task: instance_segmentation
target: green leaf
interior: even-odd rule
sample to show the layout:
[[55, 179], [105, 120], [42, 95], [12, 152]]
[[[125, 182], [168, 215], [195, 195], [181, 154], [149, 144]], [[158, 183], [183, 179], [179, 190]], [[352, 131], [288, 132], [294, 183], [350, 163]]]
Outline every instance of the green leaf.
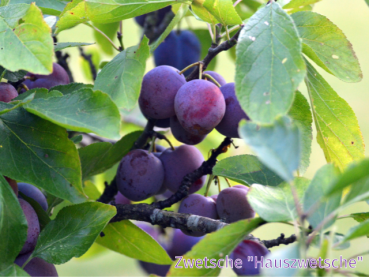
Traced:
[[221, 24], [225, 26], [230, 25], [242, 24], [242, 20], [234, 8], [232, 0], [204, 0], [203, 5]]
[[[22, 70], [14, 72], [13, 72], [6, 70], [6, 72], [3, 78], [11, 82], [16, 82], [22, 79], [27, 73], [27, 72]], [[2, 75], [4, 70], [5, 70], [1, 65], [0, 67], [0, 76]]]
[[113, 60], [106, 65], [97, 76], [94, 88], [96, 90], [100, 90], [110, 95], [114, 102], [115, 102], [119, 109], [124, 109], [128, 110], [134, 107], [138, 99], [141, 88], [142, 81], [146, 66], [146, 61], [149, 56], [148, 38], [144, 37], [139, 46], [130, 47], [115, 56]]
[[5, 269], [6, 270], [0, 271], [0, 276], [7, 276], [12, 277], [25, 276], [29, 277], [30, 275], [27, 274], [22, 268], [15, 264], [12, 264], [12, 265]]
[[3, 6], [7, 6], [10, 0], [1, 0], [0, 3], [0, 7]]
[[[276, 187], [269, 187], [257, 184], [252, 185], [250, 190], [247, 194], [249, 203], [257, 214], [266, 221], [271, 222], [282, 222], [294, 220], [298, 215], [297, 213], [293, 195], [289, 183], [284, 183]], [[304, 194], [308, 186], [310, 181], [305, 178], [299, 177], [295, 179], [294, 183], [299, 201], [301, 206], [305, 195]]]
[[306, 71], [304, 62], [301, 55], [301, 43], [295, 26], [289, 15], [276, 3], [271, 3], [257, 11], [248, 21], [246, 25], [242, 30], [239, 37], [236, 51], [237, 55], [236, 64], [236, 93], [242, 107], [251, 119], [255, 121], [270, 123], [274, 120], [277, 115], [285, 115], [289, 111], [294, 99], [294, 93], [298, 86], [305, 76]]
[[99, 191], [95, 185], [95, 184], [88, 180], [86, 181], [84, 181], [84, 185], [83, 187], [86, 194], [89, 198], [89, 199], [96, 200], [101, 196], [101, 192]]
[[0, 273], [12, 264], [22, 248], [27, 238], [27, 228], [28, 230], [27, 222], [18, 200], [11, 187], [4, 177], [0, 175], [0, 235], [1, 239], [0, 248]]
[[307, 88], [309, 93], [312, 110], [317, 131], [317, 141], [323, 150], [328, 163], [332, 162], [336, 164], [342, 171], [350, 162], [364, 158], [364, 144], [359, 125], [356, 117], [352, 109], [345, 100], [338, 96], [337, 94], [308, 61], [306, 61], [308, 70], [306, 81]]
[[77, 150], [72, 141], [68, 139], [66, 130], [25, 111], [22, 107], [0, 116], [0, 173], [20, 182], [26, 182], [41, 188], [54, 195], [75, 203], [85, 201], [81, 183], [81, 168]]
[[10, 0], [10, 4], [19, 4], [23, 3], [30, 4], [34, 2], [41, 10], [44, 14], [46, 14], [58, 16], [63, 10], [66, 5], [66, 3], [59, 0]]
[[[264, 223], [264, 221], [260, 218], [256, 218], [249, 220], [242, 220], [229, 225], [213, 233], [207, 235], [188, 252], [183, 257], [183, 259], [197, 260], [198, 259], [203, 260], [205, 256], [209, 262], [212, 259], [218, 260], [223, 259], [232, 252], [235, 247], [244, 239], [244, 237]], [[218, 276], [221, 269], [218, 267], [214, 267], [210, 266], [198, 268], [194, 267], [185, 269], [182, 261], [179, 266], [182, 266], [183, 268], [176, 268], [176, 262], [173, 263], [167, 275], [168, 276]]]
[[106, 235], [98, 238], [96, 242], [101, 245], [111, 250], [135, 259], [148, 262], [165, 265], [171, 264], [173, 262], [165, 250], [161, 247], [159, 243], [144, 231], [129, 221], [124, 219], [123, 221], [111, 223], [107, 225], [103, 232]]
[[366, 220], [362, 222], [358, 225], [351, 228], [349, 230], [346, 234], [342, 242], [342, 243], [348, 241], [355, 239], [362, 236], [368, 236], [369, 234], [369, 219]]
[[351, 185], [350, 191], [349, 192], [346, 196], [344, 200], [344, 205], [349, 205], [356, 202], [363, 201], [363, 200], [368, 201], [369, 199], [369, 178], [367, 178], [358, 181]]
[[213, 169], [213, 174], [219, 176], [225, 177], [235, 181], [246, 185], [259, 184], [270, 186], [276, 186], [283, 182], [281, 178], [272, 171], [262, 164], [255, 156], [251, 155], [242, 155], [238, 156], [235, 156], [223, 159], [224, 160], [219, 161]]
[[[93, 25], [101, 31], [108, 37], [113, 41], [116, 36], [117, 38], [117, 34], [119, 27], [120, 22], [112, 22], [114, 23], [105, 24], [93, 23]], [[95, 30], [92, 32], [97, 43], [103, 51], [104, 52], [109, 55], [113, 55], [114, 51], [114, 49], [111, 43], [100, 33]]]
[[369, 0], [365, 0], [365, 1], [369, 7]]
[[19, 4], [0, 7], [0, 63], [3, 67], [12, 71], [24, 70], [39, 74], [49, 74], [52, 72], [53, 46], [53, 41], [51, 35], [51, 29], [45, 22], [39, 8], [34, 3], [30, 5], [24, 4]]
[[67, 48], [74, 47], [86, 46], [93, 45], [94, 43], [76, 42], [62, 42], [60, 43], [55, 43], [54, 46], [54, 52], [59, 51]]
[[79, 144], [83, 139], [83, 135], [78, 135], [74, 136], [70, 138], [74, 143], [75, 144]]
[[[327, 199], [323, 199], [324, 194], [328, 190], [331, 183], [338, 175], [339, 171], [335, 168], [333, 164], [327, 164], [318, 170], [311, 182], [305, 193], [304, 202], [304, 211], [309, 211], [310, 209], [314, 209], [314, 213], [310, 213], [308, 220], [311, 225], [315, 228], [332, 212], [338, 208], [340, 204], [342, 193], [335, 194]], [[334, 223], [334, 219], [325, 224], [323, 229], [330, 227]]]
[[[208, 51], [212, 44], [212, 41], [208, 30], [204, 29], [197, 29], [191, 31], [196, 35], [200, 42], [201, 46], [201, 54], [200, 59], [203, 60], [208, 53]], [[215, 56], [209, 64], [206, 70], [214, 70], [216, 65], [217, 60], [217, 56]], [[230, 48], [233, 49], [235, 48]]]
[[197, 20], [203, 21], [209, 23], [213, 25], [219, 23], [219, 21], [202, 5], [204, 4], [204, 0], [194, 0], [192, 3], [191, 7], [191, 11], [194, 16]]
[[312, 131], [312, 116], [309, 104], [305, 97], [298, 91], [296, 91], [295, 98], [292, 106], [288, 114], [292, 118], [294, 122], [300, 130], [301, 134], [301, 141], [302, 145], [301, 150], [301, 162], [299, 168], [299, 174], [303, 175], [307, 169], [310, 163], [311, 148], [313, 136]]
[[[348, 242], [342, 243], [343, 240], [344, 239], [344, 235], [339, 233], [334, 233], [334, 235], [332, 243], [335, 245], [336, 245], [337, 243], [338, 245], [333, 248], [335, 250], [339, 250], [348, 249], [350, 246], [350, 242]], [[322, 238], [321, 240], [320, 236], [315, 236], [315, 237], [312, 242], [311, 245], [317, 248], [321, 248], [321, 244]], [[329, 231], [321, 235], [325, 236], [324, 237], [324, 240], [329, 240], [331, 237], [331, 235]], [[339, 244], [338, 243], [341, 243], [343, 244]]]
[[351, 217], [355, 220], [360, 223], [368, 219], [369, 219], [369, 212], [365, 212], [367, 213], [355, 213], [350, 215], [350, 217]]
[[359, 82], [362, 78], [362, 74], [359, 63], [351, 44], [341, 30], [327, 18], [320, 14], [308, 11], [294, 13], [292, 16], [304, 45], [303, 51], [306, 55], [329, 73], [334, 75], [345, 82]]
[[65, 95], [82, 89], [93, 88], [93, 85], [89, 84], [79, 83], [71, 83], [67, 85], [62, 85], [56, 86], [50, 89], [51, 90], [55, 90], [59, 91], [63, 94]]
[[280, 117], [272, 124], [264, 124], [260, 125], [251, 121], [249, 121], [239, 128], [240, 135], [244, 140], [257, 155], [258, 159], [265, 165], [276, 173], [282, 178], [287, 181], [293, 180], [293, 172], [299, 167], [301, 152], [301, 144], [300, 142], [301, 136], [299, 128], [287, 117]]
[[104, 142], [94, 143], [85, 147], [79, 149], [79, 153], [81, 161], [82, 169], [82, 175], [83, 179], [96, 175], [100, 173], [104, 172], [120, 161], [130, 150], [136, 141], [142, 133], [141, 131], [136, 131], [125, 136], [114, 144], [108, 142]]
[[188, 12], [189, 8], [189, 6], [185, 4], [181, 4], [181, 5], [173, 19], [172, 19], [170, 23], [165, 30], [160, 36], [154, 43], [150, 44], [150, 52], [153, 53], [156, 48], [162, 43], [172, 30], [180, 21], [186, 14]]
[[85, 88], [61, 97], [53, 97], [45, 99], [36, 99], [25, 105], [26, 110], [54, 123], [71, 130], [85, 132], [92, 132], [102, 136], [114, 139], [119, 138], [120, 120], [120, 116], [119, 111], [114, 103], [108, 95], [99, 91], [92, 91], [92, 89]]
[[74, 257], [81, 257], [91, 246], [112, 217], [116, 214], [116, 210], [113, 206], [95, 202], [87, 202], [80, 204], [65, 207], [59, 212], [55, 220], [51, 221], [40, 234], [37, 243], [36, 248], [30, 257], [39, 257], [50, 263], [57, 264], [65, 263]]
[[[298, 270], [298, 266], [294, 265], [294, 260], [299, 260], [302, 262], [305, 262], [305, 260], [300, 260], [300, 251], [299, 249], [300, 245], [298, 243], [296, 244], [289, 245], [285, 247], [272, 252], [265, 257], [264, 256], [264, 260], [269, 260], [273, 262], [276, 261], [283, 261], [289, 264], [289, 266], [285, 266], [277, 269], [273, 267], [269, 268], [263, 266], [261, 269], [262, 276], [266, 276], [270, 277], [275, 276], [281, 276], [285, 277], [294, 276], [300, 276], [302, 275], [295, 275], [296, 271]], [[305, 273], [303, 276], [306, 276]]]
[[304, 7], [318, 2], [322, 0], [293, 0], [282, 7], [285, 9], [295, 9]]
[[18, 108], [23, 106], [28, 103], [34, 99], [35, 94], [32, 94], [22, 100], [18, 100], [12, 99], [14, 100], [10, 103], [0, 102], [0, 115], [10, 112]]

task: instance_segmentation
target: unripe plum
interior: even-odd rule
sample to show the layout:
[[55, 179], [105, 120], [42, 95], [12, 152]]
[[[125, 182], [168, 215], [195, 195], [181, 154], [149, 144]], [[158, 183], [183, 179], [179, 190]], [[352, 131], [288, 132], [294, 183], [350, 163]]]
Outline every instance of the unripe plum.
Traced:
[[[39, 203], [43, 210], [47, 211], [48, 207], [48, 204], [45, 195], [36, 187], [30, 184], [26, 183], [18, 183], [18, 190], [26, 196], [33, 199], [34, 200]], [[22, 198], [21, 196], [18, 197]]]
[[194, 245], [198, 243], [198, 242], [205, 237], [201, 236], [203, 237], [197, 237], [189, 236], [185, 234], [179, 229], [175, 229], [174, 232], [171, 245], [168, 251], [169, 254], [172, 259], [175, 259], [176, 256], [182, 256], [186, 253], [190, 251]]
[[131, 201], [123, 195], [118, 191], [117, 195], [115, 196], [114, 200], [116, 204], [131, 204]]
[[131, 150], [120, 162], [116, 176], [118, 189], [124, 196], [133, 201], [142, 201], [156, 194], [162, 186], [164, 178], [164, 168], [161, 161], [151, 153], [146, 150]]
[[47, 75], [41, 75], [37, 74], [29, 73], [28, 72], [26, 76], [30, 77], [30, 79], [26, 79], [23, 83], [30, 89], [37, 88], [45, 88], [49, 89], [55, 86], [61, 85], [65, 85], [70, 83], [70, 80], [68, 75], [64, 68], [59, 65], [60, 64], [54, 63], [53, 64], [53, 71], [51, 74]]
[[11, 84], [7, 83], [0, 83], [0, 101], [3, 102], [10, 102], [10, 101], [18, 96], [18, 92], [17, 91]]
[[[159, 157], [163, 164], [165, 172], [164, 183], [167, 188], [173, 192], [177, 192], [185, 175], [189, 174], [201, 166], [204, 161], [204, 159], [200, 151], [196, 147], [187, 145], [183, 145], [178, 147], [173, 151], [172, 149], [168, 149], [162, 153]], [[193, 193], [197, 191], [204, 185], [207, 176], [203, 176], [193, 183], [189, 190], [189, 193]]]
[[[216, 72], [212, 71], [204, 71], [203, 74], [207, 74], [214, 78], [220, 85], [221, 86], [225, 85], [226, 83], [226, 81], [223, 76]], [[211, 79], [206, 79], [209, 81], [215, 84]], [[206, 78], [206, 76], [203, 77]]]
[[21, 251], [20, 250], [20, 254], [24, 254], [33, 251], [36, 245], [37, 241], [40, 231], [40, 226], [38, 218], [36, 213], [32, 206], [29, 203], [22, 199], [18, 199], [28, 224], [27, 235], [27, 239]]
[[[24, 269], [31, 277], [44, 276], [48, 276], [52, 277], [53, 276], [57, 277], [59, 275], [58, 274], [54, 265], [47, 262], [40, 258], [36, 257], [30, 260], [24, 268]], [[16, 258], [15, 262], [18, 266], [22, 267], [32, 253], [26, 253], [28, 254], [21, 255]]]
[[188, 82], [180, 88], [175, 98], [175, 112], [178, 119], [183, 128], [188, 132], [197, 135], [205, 135], [209, 133], [219, 124], [223, 117], [225, 112], [225, 100], [219, 88], [212, 83], [204, 80], [193, 80]]
[[179, 141], [186, 144], [191, 145], [195, 145], [199, 143], [205, 139], [206, 135], [195, 135], [188, 132], [184, 129], [178, 120], [176, 116], [174, 116], [170, 118], [170, 125], [173, 136]]
[[216, 126], [216, 130], [225, 136], [233, 138], [239, 138], [238, 129], [239, 122], [243, 119], [249, 120], [249, 118], [246, 114], [242, 109], [236, 96], [235, 91], [235, 83], [228, 83], [220, 88], [221, 92], [222, 92], [225, 99], [226, 107], [225, 115], [224, 116], [220, 123]]
[[[235, 250], [231, 253], [230, 257], [234, 262], [237, 258], [242, 260], [242, 267], [240, 268], [233, 267], [233, 271], [239, 276], [245, 276], [260, 275], [260, 263], [255, 269], [255, 255], [260, 262], [262, 256], [263, 257], [266, 256], [269, 252], [267, 248], [259, 243], [251, 240], [244, 240], [237, 246]], [[253, 260], [249, 261], [248, 256], [253, 257]]]
[[18, 185], [16, 181], [5, 176], [4, 176], [7, 181], [11, 187], [14, 192], [17, 197], [18, 195]]
[[[156, 27], [158, 27], [161, 23], [165, 17], [166, 13], [167, 13], [171, 10], [171, 6], [167, 6], [167, 7], [157, 10], [157, 14]], [[144, 27], [145, 22], [147, 15], [154, 13], [154, 12], [146, 14], [145, 14], [135, 17], [135, 21], [142, 27]]]
[[[192, 194], [187, 197], [182, 201], [178, 210], [179, 213], [186, 213], [201, 216], [207, 217], [213, 219], [218, 219], [217, 209], [216, 206], [216, 202], [210, 197], [206, 197], [202, 195], [196, 194]], [[187, 233], [186, 231], [182, 231], [186, 234], [197, 237], [205, 235], [207, 233], [201, 232], [195, 232]]]
[[216, 202], [218, 214], [221, 219], [225, 220], [225, 222], [230, 223], [240, 220], [254, 217], [255, 213], [247, 200], [247, 194], [249, 190], [246, 186], [239, 185], [222, 190], [219, 194]]
[[[186, 30], [182, 30], [180, 31], [172, 31], [167, 37], [164, 42], [160, 44], [154, 52], [154, 57], [156, 66], [164, 65], [168, 65], [172, 66], [181, 70], [189, 65], [199, 61], [201, 53], [201, 44], [199, 40], [193, 32]], [[192, 69], [188, 69], [184, 74], [186, 77], [190, 74]]]
[[139, 105], [142, 112], [145, 116], [155, 119], [166, 119], [175, 115], [174, 106], [174, 100], [179, 88], [183, 86], [186, 82], [185, 78], [176, 68], [169, 66], [158, 66], [150, 71], [144, 76], [142, 84], [141, 91], [139, 98]]

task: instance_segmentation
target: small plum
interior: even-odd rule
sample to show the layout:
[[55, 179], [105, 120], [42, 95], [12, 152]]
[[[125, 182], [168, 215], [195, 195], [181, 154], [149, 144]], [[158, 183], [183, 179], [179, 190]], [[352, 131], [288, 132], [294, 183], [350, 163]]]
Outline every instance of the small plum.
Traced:
[[[207, 217], [213, 219], [218, 219], [217, 209], [216, 206], [216, 202], [210, 197], [206, 197], [202, 195], [196, 194], [191, 194], [182, 201], [178, 210], [179, 213], [186, 213], [201, 216]], [[186, 231], [182, 231], [187, 235], [199, 237], [204, 235], [207, 233], [201, 232], [195, 232], [187, 233]]]
[[24, 254], [33, 251], [36, 245], [37, 241], [40, 231], [40, 226], [38, 218], [36, 213], [32, 206], [29, 203], [22, 199], [18, 199], [28, 224], [27, 235], [27, 239], [21, 251], [20, 250], [20, 254]]
[[[204, 161], [204, 159], [200, 151], [196, 147], [187, 145], [181, 145], [180, 147], [174, 148], [176, 150], [168, 149], [162, 153], [159, 157], [164, 167], [165, 172], [164, 183], [167, 188], [173, 192], [177, 192], [179, 188], [184, 177], [188, 174], [199, 168]], [[189, 192], [193, 193], [197, 191], [205, 184], [206, 176], [202, 176], [201, 178], [194, 182], [194, 184], [190, 187]]]
[[145, 116], [155, 119], [166, 119], [175, 115], [174, 106], [174, 100], [179, 88], [183, 86], [186, 82], [185, 78], [176, 68], [169, 66], [158, 66], [150, 71], [144, 76], [142, 84], [141, 91], [139, 98], [139, 105], [142, 112]]
[[[56, 277], [59, 275], [58, 274], [54, 265], [47, 262], [40, 258], [36, 257], [30, 260], [24, 268], [25, 271], [32, 277], [45, 276]], [[20, 255], [16, 258], [15, 262], [18, 266], [22, 267], [32, 253], [26, 253], [28, 254]]]
[[[33, 199], [34, 200], [39, 203], [43, 210], [47, 211], [48, 207], [48, 204], [45, 195], [36, 187], [30, 184], [26, 183], [18, 183], [18, 190], [26, 196]], [[22, 198], [21, 196], [18, 197]]]
[[7, 181], [11, 187], [14, 192], [17, 197], [18, 195], [18, 185], [16, 181], [12, 179], [5, 176], [4, 176]]
[[164, 176], [164, 168], [161, 161], [151, 153], [146, 150], [131, 150], [121, 161], [118, 168], [116, 177], [118, 189], [124, 196], [133, 201], [142, 201], [154, 195], [159, 191], [163, 184]]
[[247, 194], [249, 190], [246, 186], [237, 185], [229, 188], [224, 189], [220, 192], [216, 201], [217, 209], [219, 217], [224, 220], [228, 223], [232, 223], [242, 219], [253, 218], [255, 215], [255, 213], [247, 200]]
[[70, 83], [70, 80], [68, 75], [64, 68], [59, 65], [60, 64], [54, 63], [53, 64], [53, 71], [51, 74], [47, 75], [42, 75], [29, 73], [28, 72], [26, 76], [30, 79], [26, 79], [23, 83], [30, 89], [37, 88], [45, 88], [49, 89], [55, 86], [61, 85], [65, 85]]
[[11, 84], [7, 83], [0, 83], [0, 101], [3, 102], [10, 102], [10, 101], [18, 96], [18, 92], [17, 91]]
[[225, 112], [225, 101], [223, 95], [218, 87], [212, 83], [204, 80], [193, 80], [183, 85], [179, 90], [175, 98], [175, 112], [178, 119], [183, 128], [189, 133], [197, 135], [205, 135], [209, 133], [219, 124], [223, 117]]
[[246, 113], [242, 109], [236, 96], [235, 91], [235, 83], [228, 83], [220, 88], [221, 92], [222, 92], [225, 99], [226, 107], [225, 115], [224, 116], [220, 123], [216, 126], [216, 130], [223, 135], [233, 138], [239, 138], [238, 129], [239, 122], [243, 119], [250, 120]]
[[197, 244], [200, 240], [204, 238], [203, 236], [201, 237], [197, 237], [189, 236], [185, 234], [180, 230], [175, 228], [174, 232], [171, 245], [168, 251], [169, 254], [172, 259], [175, 259], [176, 256], [183, 256], [183, 255], [191, 250], [193, 246]]
[[[214, 78], [220, 85], [221, 86], [225, 85], [226, 83], [226, 81], [223, 76], [222, 77], [219, 73], [212, 71], [204, 71], [203, 74], [207, 74]], [[211, 79], [210, 79], [207, 80], [211, 82], [214, 83]], [[205, 77], [206, 79], [206, 76]]]
[[170, 118], [170, 125], [173, 136], [180, 142], [184, 143], [188, 145], [195, 145], [201, 142], [205, 139], [206, 135], [195, 135], [190, 133], [185, 130], [184, 129], [178, 120], [176, 116], [174, 116]]
[[237, 246], [235, 250], [231, 253], [230, 258], [234, 261], [238, 259], [242, 260], [242, 266], [239, 268], [233, 267], [233, 271], [239, 276], [251, 276], [260, 274], [260, 264], [255, 268], [254, 260], [250, 261], [249, 257], [255, 257], [259, 260], [267, 255], [269, 251], [266, 247], [255, 241], [249, 240], [244, 240]]

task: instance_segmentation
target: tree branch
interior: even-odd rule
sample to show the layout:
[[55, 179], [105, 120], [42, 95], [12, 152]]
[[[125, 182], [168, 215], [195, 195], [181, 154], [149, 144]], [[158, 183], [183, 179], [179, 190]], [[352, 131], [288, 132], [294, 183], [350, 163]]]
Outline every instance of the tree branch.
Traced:
[[261, 242], [268, 248], [270, 248], [281, 245], [282, 244], [287, 245], [292, 243], [296, 241], [297, 239], [296, 235], [294, 235], [294, 234], [289, 237], [285, 238], [285, 235], [282, 233], [277, 239], [267, 240], [262, 240]]
[[92, 55], [90, 54], [86, 54], [81, 46], [80, 48], [79, 46], [80, 55], [88, 62], [91, 73], [93, 80], [96, 80], [97, 74], [97, 72], [94, 64], [92, 60]]

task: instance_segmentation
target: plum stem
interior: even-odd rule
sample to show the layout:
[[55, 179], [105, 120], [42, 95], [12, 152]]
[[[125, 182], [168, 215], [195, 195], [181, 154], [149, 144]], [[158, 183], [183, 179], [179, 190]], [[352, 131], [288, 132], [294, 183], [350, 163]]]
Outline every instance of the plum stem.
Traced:
[[209, 177], [206, 187], [205, 193], [204, 196], [207, 197], [209, 192], [210, 186], [214, 178], [214, 176], [212, 173]]
[[117, 37], [120, 44], [120, 48], [119, 46], [120, 51], [123, 51], [125, 48], [123, 42], [123, 23], [124, 22], [120, 21], [119, 26], [119, 32], [117, 32]]
[[197, 66], [201, 64], [201, 61], [197, 62], [194, 63], [189, 65], [180, 71], [179, 74], [181, 75], [186, 71], [191, 68]]
[[7, 71], [8, 70], [4, 69], [0, 77], [0, 81], [3, 79]]
[[18, 89], [18, 93], [22, 90], [20, 89], [25, 89], [27, 92], [29, 90], [28, 86], [23, 83], [19, 85]]
[[[229, 34], [241, 28], [243, 26], [241, 25], [237, 25], [233, 27], [229, 29], [228, 28], [228, 32]], [[227, 33], [225, 32], [221, 34], [220, 35], [221, 39], [222, 38], [227, 36]]]
[[221, 190], [221, 185], [220, 180], [218, 176], [215, 176], [215, 183], [218, 187], [218, 191], [220, 194]]
[[203, 74], [203, 77], [207, 78], [214, 82], [218, 87], [222, 87], [221, 86], [218, 81], [211, 76], [212, 75], [207, 74]]
[[228, 187], [232, 187], [229, 180], [227, 179], [229, 178], [224, 177], [224, 178], [227, 183]]
[[227, 26], [225, 26], [226, 36], [227, 36], [227, 40], [230, 40], [230, 36], [229, 31]]
[[79, 49], [81, 57], [87, 61], [89, 65], [90, 70], [93, 80], [95, 80], [97, 76], [97, 72], [94, 64], [92, 60], [92, 55], [90, 54], [86, 54], [83, 49], [82, 47], [77, 48]]

